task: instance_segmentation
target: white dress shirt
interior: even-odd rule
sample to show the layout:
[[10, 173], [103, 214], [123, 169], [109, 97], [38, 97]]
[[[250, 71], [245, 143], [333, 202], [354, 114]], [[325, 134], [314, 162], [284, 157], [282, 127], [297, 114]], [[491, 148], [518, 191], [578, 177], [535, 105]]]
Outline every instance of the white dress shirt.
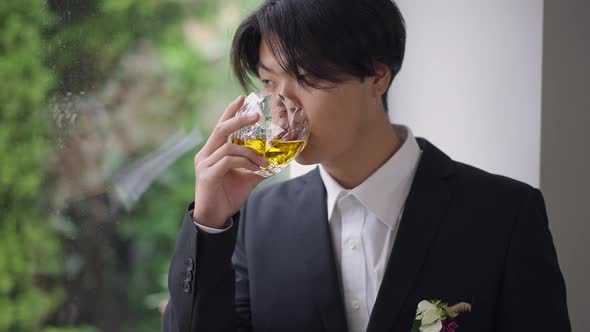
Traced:
[[374, 173], [357, 187], [347, 190], [342, 187], [320, 165], [320, 174], [327, 191], [327, 208], [336, 261], [339, 269], [348, 326], [350, 332], [365, 332], [369, 320], [393, 245], [399, 223], [421, 154], [420, 148], [410, 129], [404, 126], [393, 125], [403, 143], [399, 150]]

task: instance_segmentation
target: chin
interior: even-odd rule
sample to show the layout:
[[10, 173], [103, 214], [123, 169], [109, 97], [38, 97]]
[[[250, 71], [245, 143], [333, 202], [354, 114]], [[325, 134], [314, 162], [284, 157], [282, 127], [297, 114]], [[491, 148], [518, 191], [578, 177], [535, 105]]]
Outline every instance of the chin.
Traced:
[[318, 164], [320, 161], [314, 156], [312, 151], [307, 146], [295, 159], [295, 161], [302, 165], [311, 165]]
[[314, 163], [311, 163], [305, 158], [300, 155], [295, 159], [296, 162], [302, 165], [310, 165]]

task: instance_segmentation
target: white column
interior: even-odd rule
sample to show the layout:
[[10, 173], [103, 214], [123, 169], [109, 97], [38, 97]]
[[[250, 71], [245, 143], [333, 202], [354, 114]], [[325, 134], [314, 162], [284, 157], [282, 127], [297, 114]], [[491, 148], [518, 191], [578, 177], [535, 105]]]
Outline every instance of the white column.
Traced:
[[546, 0], [545, 4], [543, 86], [543, 114], [541, 188], [545, 196], [550, 224], [561, 267], [566, 281], [569, 310], [573, 331], [590, 331], [590, 316], [586, 311], [590, 304], [590, 267], [588, 255], [590, 251], [590, 192], [590, 87], [588, 81], [590, 77], [590, 4], [589, 0]]

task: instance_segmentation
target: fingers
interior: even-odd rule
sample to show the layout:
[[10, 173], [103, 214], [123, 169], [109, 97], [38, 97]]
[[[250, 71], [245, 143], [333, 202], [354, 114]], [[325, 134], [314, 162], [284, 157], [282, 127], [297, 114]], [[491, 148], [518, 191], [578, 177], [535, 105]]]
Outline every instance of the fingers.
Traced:
[[258, 121], [259, 117], [259, 113], [246, 113], [236, 117], [234, 117], [218, 124], [214, 130], [211, 136], [214, 140], [221, 140], [224, 144], [227, 140], [227, 137], [236, 131], [246, 126], [254, 124]]
[[238, 110], [243, 106], [244, 100], [244, 96], [239, 96], [238, 98], [231, 103], [230, 104], [224, 112], [220, 119], [217, 123], [220, 123], [233, 117], [234, 117]]
[[[238, 116], [234, 116], [238, 109], [241, 102], [236, 104], [232, 103], [222, 118], [223, 120], [218, 123], [202, 150], [205, 155], [210, 155], [224, 144], [226, 143], [229, 135], [242, 128], [256, 123], [259, 119], [259, 114], [255, 113], [249, 113]], [[231, 118], [224, 119], [229, 116], [233, 116]]]
[[218, 149], [212, 154], [204, 161], [204, 167], [210, 167], [214, 165], [220, 161], [224, 157], [229, 155], [234, 156], [239, 156], [244, 157], [248, 159], [253, 163], [259, 166], [268, 166], [268, 161], [264, 158], [259, 155], [253, 150], [249, 148], [230, 143], [226, 143]]
[[[231, 143], [226, 142], [225, 144], [215, 151], [207, 158], [197, 165], [197, 173], [210, 180], [220, 179], [231, 170], [243, 169], [254, 172], [260, 170], [260, 167], [264, 167], [269, 165], [269, 162], [264, 158], [259, 155], [253, 150], [249, 148]], [[265, 178], [259, 179], [259, 177], [252, 177], [252, 181], [256, 180], [260, 181]]]
[[254, 172], [259, 170], [259, 166], [251, 161], [247, 158], [239, 156], [234, 156], [228, 155], [221, 158], [221, 160], [208, 169], [209, 173], [208, 175], [212, 178], [216, 178], [218, 179], [222, 177], [231, 170], [234, 169], [243, 168]]
[[248, 113], [240, 116], [229, 119], [217, 125], [204, 148], [208, 156], [218, 149], [224, 144], [226, 143], [229, 135], [242, 128], [253, 124], [257, 122], [259, 115], [256, 113]]

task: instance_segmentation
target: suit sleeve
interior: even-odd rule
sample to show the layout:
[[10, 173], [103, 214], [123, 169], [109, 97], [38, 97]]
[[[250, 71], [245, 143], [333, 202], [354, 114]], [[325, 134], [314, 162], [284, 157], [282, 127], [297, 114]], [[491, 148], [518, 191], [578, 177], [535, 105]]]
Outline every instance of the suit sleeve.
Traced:
[[168, 284], [170, 299], [165, 311], [163, 321], [163, 332], [244, 332], [251, 331], [250, 322], [247, 269], [244, 255], [237, 254], [232, 263], [232, 256], [237, 248], [243, 248], [243, 244], [236, 245], [239, 226], [245, 214], [244, 209], [232, 217], [233, 226], [223, 233], [214, 234], [205, 232], [196, 227], [188, 211], [185, 215], [172, 259], [168, 277]]
[[528, 195], [521, 207], [514, 225], [506, 259], [505, 271], [499, 305], [497, 331], [571, 331], [567, 308], [565, 283], [558, 262], [557, 257], [549, 227], [545, 204], [540, 190], [534, 189]]

